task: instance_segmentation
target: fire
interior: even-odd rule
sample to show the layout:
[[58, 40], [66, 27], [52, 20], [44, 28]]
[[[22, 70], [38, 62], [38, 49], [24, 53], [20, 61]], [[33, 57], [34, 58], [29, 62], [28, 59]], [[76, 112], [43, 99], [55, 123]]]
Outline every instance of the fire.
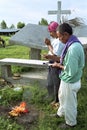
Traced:
[[19, 106], [16, 106], [13, 108], [12, 109], [9, 113], [11, 116], [18, 116], [22, 113], [27, 113], [28, 111], [26, 108], [26, 103], [25, 102], [21, 102]]

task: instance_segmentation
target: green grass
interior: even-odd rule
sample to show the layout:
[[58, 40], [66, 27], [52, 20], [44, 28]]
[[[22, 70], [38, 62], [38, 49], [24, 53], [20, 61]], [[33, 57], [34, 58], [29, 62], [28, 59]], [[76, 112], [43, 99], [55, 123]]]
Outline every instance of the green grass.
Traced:
[[13, 46], [8, 46], [5, 48], [0, 48], [0, 55], [1, 53], [0, 58], [0, 59], [5, 58], [22, 58], [29, 59], [29, 48], [24, 46], [12, 45]]
[[20, 125], [19, 125], [15, 122], [12, 121], [12, 120], [5, 117], [0, 117], [0, 130], [24, 130], [24, 128]]
[[12, 104], [18, 101], [21, 101], [22, 99], [23, 93], [23, 89], [22, 89], [19, 91], [15, 91], [14, 89], [7, 86], [5, 86], [5, 88], [0, 89], [0, 94], [1, 98], [0, 101], [0, 105], [6, 105], [4, 106], [8, 105], [7, 106], [12, 103]]
[[[44, 94], [46, 94], [46, 89], [44, 92], [44, 89], [40, 89], [39, 87], [33, 87], [34, 91], [33, 89], [33, 101], [32, 103], [36, 105], [34, 106], [38, 106], [39, 110], [41, 110], [45, 113], [44, 118], [40, 119], [39, 119], [38, 123], [38, 127], [33, 129], [36, 130], [53, 130], [57, 129], [55, 130], [61, 130], [58, 127], [58, 125], [61, 125], [59, 124], [65, 121], [64, 118], [62, 118], [56, 119], [55, 117], [51, 118], [50, 117], [49, 115], [52, 113], [56, 113], [57, 110], [51, 109], [53, 108], [49, 105], [50, 103], [49, 101], [43, 100]], [[87, 102], [87, 86], [85, 83], [84, 87], [82, 84], [82, 87], [79, 92], [78, 95], [78, 114], [77, 119], [78, 125], [73, 129], [75, 130], [86, 130], [87, 128], [87, 104], [86, 100]], [[72, 130], [72, 129], [68, 129], [71, 130]]]
[[[30, 48], [24, 46], [14, 45], [10, 45], [9, 42], [10, 37], [4, 37], [3, 35], [3, 39], [7, 40], [6, 41], [6, 47], [5, 48], [1, 47], [0, 48], [0, 59], [7, 58], [16, 58], [29, 59], [29, 54]], [[14, 67], [13, 65], [12, 68], [13, 73], [17, 72], [28, 71], [31, 69], [29, 68], [22, 67], [16, 66]]]
[[[29, 59], [30, 58], [30, 54], [29, 56], [30, 52], [30, 48], [25, 46], [15, 45], [13, 45], [9, 44], [9, 41], [10, 37], [4, 36], [1, 37], [5, 40], [6, 44], [6, 47], [5, 48], [1, 47], [0, 48], [0, 59], [7, 58], [14, 58]], [[24, 67], [22, 67], [14, 66], [16, 67], [12, 66], [12, 70], [14, 74], [16, 72], [20, 72], [20, 73], [25, 71], [26, 72], [31, 70], [33, 68], [26, 67], [28, 68]], [[42, 49], [42, 53], [45, 53], [47, 51], [43, 50]]]
[[[0, 48], [0, 59], [7, 58], [18, 58], [25, 59], [29, 59], [29, 53], [30, 49], [29, 48], [24, 46], [12, 45], [13, 46], [9, 45], [11, 46], [7, 46], [4, 48]], [[12, 68], [13, 73], [18, 72], [28, 71], [32, 68], [21, 67], [17, 66], [14, 67], [13, 65]]]
[[[14, 101], [14, 97], [15, 98], [21, 101], [24, 100], [22, 101], [27, 101], [27, 105], [29, 103], [30, 105], [30, 103], [40, 111], [41, 111], [42, 115], [40, 115], [40, 117], [38, 119], [36, 124], [32, 126], [29, 130], [53, 130], [57, 129], [55, 130], [61, 130], [57, 127], [63, 122], [64, 122], [64, 118], [58, 118], [58, 119], [54, 117], [53, 118], [49, 116], [50, 114], [55, 113], [56, 113], [57, 110], [53, 109], [49, 104], [50, 104], [50, 101], [48, 100], [44, 100], [45, 95], [46, 97], [47, 92], [46, 88], [42, 88], [39, 86], [35, 84], [34, 86], [28, 86], [24, 87], [24, 92], [26, 91], [28, 95], [29, 98], [27, 98], [27, 95], [26, 95], [22, 97], [21, 93], [19, 93], [19, 95], [16, 93], [12, 91], [12, 87], [11, 89], [5, 89], [4, 93], [1, 93], [4, 95], [5, 93], [5, 97], [1, 100], [3, 100], [2, 103], [4, 106], [6, 102], [6, 106], [8, 101], [9, 103], [8, 105]], [[82, 86], [82, 87], [78, 94], [78, 119], [77, 117], [78, 124], [74, 130], [86, 130], [87, 128], [87, 101], [86, 103], [87, 97], [86, 95], [87, 91], [87, 86]], [[0, 122], [0, 130], [2, 127], [2, 130], [6, 129], [8, 125], [10, 126], [11, 124], [11, 129], [9, 127], [8, 130], [18, 130], [20, 130], [16, 128], [18, 127], [19, 129], [20, 127], [23, 129], [21, 130], [26, 130], [21, 124], [21, 126], [17, 123], [14, 121], [16, 120], [12, 120], [6, 117], [2, 117], [1, 115]], [[6, 118], [5, 125], [3, 123], [3, 128], [1, 124], [2, 124], [2, 120], [5, 120]], [[15, 122], [16, 124], [16, 125], [15, 129], [13, 129], [14, 124]], [[71, 130], [73, 129], [68, 129]]]
[[[44, 100], [44, 97], [47, 93], [46, 89], [40, 87], [36, 84], [32, 86], [23, 86], [26, 88], [23, 90], [28, 92], [28, 89], [31, 93], [30, 94], [30, 100], [28, 101], [28, 97], [27, 100], [24, 96], [22, 100], [24, 100], [24, 99], [28, 102], [30, 102], [37, 108], [38, 108], [38, 110], [43, 112], [44, 114], [44, 116], [40, 117], [35, 125], [34, 127], [34, 124], [30, 130], [61, 130], [58, 127], [60, 123], [64, 122], [64, 118], [57, 119], [55, 118], [51, 118], [50, 119], [49, 114], [54, 113], [56, 113], [57, 110], [52, 109], [52, 108], [49, 104], [50, 102], [46, 100]], [[82, 86], [78, 94], [78, 116], [77, 118], [78, 124], [75, 129], [74, 127], [73, 130], [87, 130], [87, 59], [86, 61], [85, 67], [84, 69], [82, 79]], [[15, 58], [21, 58], [28, 59], [29, 57], [29, 48], [22, 46], [15, 45], [11, 45], [7, 44], [6, 48], [0, 48], [0, 59], [8, 57]], [[7, 129], [5, 130], [27, 130], [24, 128], [19, 128], [22, 127], [14, 122], [12, 122], [7, 118], [6, 121], [5, 118], [7, 117], [2, 117], [0, 119], [0, 129], [2, 130]], [[22, 71], [22, 69], [14, 67], [14, 70], [12, 71]], [[4, 101], [8, 102], [7, 98], [8, 99], [11, 100], [11, 97], [8, 98], [7, 97]], [[4, 124], [3, 125], [4, 120], [5, 120], [5, 127]], [[14, 125], [15, 124], [15, 128], [16, 129], [13, 129]], [[44, 53], [44, 52], [45, 51], [41, 52]], [[9, 128], [7, 127], [8, 125], [9, 127]], [[73, 129], [68, 129], [71, 130]], [[6, 95], [8, 96], [8, 94]], [[13, 95], [11, 95], [9, 94], [11, 96]], [[16, 96], [18, 96], [17, 94]]]

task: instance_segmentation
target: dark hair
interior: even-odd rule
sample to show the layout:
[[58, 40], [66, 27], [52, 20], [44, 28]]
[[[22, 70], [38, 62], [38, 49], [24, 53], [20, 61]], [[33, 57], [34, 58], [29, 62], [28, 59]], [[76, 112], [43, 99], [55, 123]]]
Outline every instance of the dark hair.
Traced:
[[64, 24], [60, 24], [58, 28], [58, 31], [62, 34], [65, 32], [70, 33], [68, 34], [72, 35], [73, 31], [71, 26], [67, 23], [62, 23]]

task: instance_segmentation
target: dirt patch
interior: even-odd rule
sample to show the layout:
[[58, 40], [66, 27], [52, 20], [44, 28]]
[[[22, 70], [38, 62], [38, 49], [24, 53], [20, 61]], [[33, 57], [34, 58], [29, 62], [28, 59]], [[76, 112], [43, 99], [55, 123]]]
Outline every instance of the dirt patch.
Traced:
[[[17, 123], [18, 124], [24, 126], [25, 130], [31, 130], [33, 126], [37, 126], [37, 123], [38, 119], [43, 119], [45, 115], [43, 111], [42, 113], [42, 111], [37, 109], [34, 105], [30, 104], [30, 101], [32, 96], [32, 92], [27, 89], [24, 89], [23, 92], [23, 98], [24, 100], [27, 104], [27, 108], [29, 112], [27, 113], [20, 114], [19, 116], [15, 117], [10, 116], [9, 113], [12, 109], [12, 107], [14, 107], [20, 104], [21, 101], [18, 101], [14, 102], [14, 99], [11, 103], [10, 101], [10, 106], [6, 107], [7, 106], [0, 106], [0, 116], [4, 116], [9, 119], [12, 119], [14, 123], [15, 120]], [[6, 86], [13, 88], [15, 88], [16, 85], [6, 81], [4, 79], [0, 79], [0, 85], [1, 89]], [[22, 86], [17, 84], [17, 87], [21, 87]]]
[[9, 114], [9, 113], [11, 110], [10, 106], [9, 108], [2, 106], [0, 106], [0, 115], [2, 116], [6, 116], [6, 117], [16, 121], [17, 123], [21, 125], [21, 124], [26, 127], [26, 130], [30, 130], [28, 129], [33, 125], [33, 123], [34, 125], [37, 120], [39, 116], [39, 113], [37, 109], [34, 109], [36, 108], [32, 105], [30, 105], [26, 108], [30, 111], [28, 113], [24, 113], [19, 115], [20, 116], [15, 117], [11, 117]]

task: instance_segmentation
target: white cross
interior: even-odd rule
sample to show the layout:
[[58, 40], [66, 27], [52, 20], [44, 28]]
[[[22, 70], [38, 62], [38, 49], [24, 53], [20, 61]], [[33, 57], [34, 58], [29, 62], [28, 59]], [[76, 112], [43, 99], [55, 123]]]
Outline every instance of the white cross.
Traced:
[[53, 11], [48, 11], [48, 14], [57, 14], [57, 21], [60, 25], [61, 21], [61, 14], [71, 14], [71, 11], [69, 10], [61, 10], [61, 1], [58, 1], [58, 9]]

